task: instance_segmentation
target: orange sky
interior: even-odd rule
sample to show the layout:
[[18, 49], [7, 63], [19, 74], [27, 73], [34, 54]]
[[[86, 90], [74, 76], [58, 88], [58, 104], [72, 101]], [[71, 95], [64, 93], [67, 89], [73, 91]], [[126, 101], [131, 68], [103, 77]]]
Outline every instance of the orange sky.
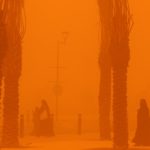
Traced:
[[[24, 41], [23, 56], [23, 66], [22, 75], [20, 83], [20, 94], [22, 110], [29, 110], [39, 103], [42, 98], [45, 98], [49, 103], [51, 107], [51, 111], [55, 113], [55, 97], [53, 92], [53, 88], [55, 84], [56, 68], [55, 70], [56, 62], [56, 55], [57, 41], [61, 39], [61, 31], [68, 31], [69, 33], [68, 39], [66, 45], [61, 45], [61, 56], [60, 60], [61, 64], [64, 68], [60, 70], [61, 79], [61, 83], [63, 87], [63, 93], [60, 98], [59, 103], [59, 114], [76, 114], [80, 112], [84, 113], [84, 115], [96, 115], [98, 111], [98, 101], [99, 71], [98, 65], [99, 43], [99, 29], [100, 27], [99, 22], [98, 9], [96, 0], [44, 0], [42, 1], [26, 0], [27, 31]], [[149, 16], [150, 12], [150, 2], [147, 0], [138, 1], [134, 0], [130, 0], [134, 21], [134, 29], [132, 33], [130, 42], [131, 44], [131, 58], [129, 72], [129, 82], [128, 95], [129, 105], [130, 127], [133, 128], [132, 124], [135, 124], [135, 119], [136, 111], [140, 98], [147, 98], [150, 105], [150, 96], [149, 92], [150, 88], [150, 78], [149, 80], [150, 72], [149, 70], [150, 66], [150, 53], [149, 51], [150, 47], [149, 43], [150, 25], [150, 20]]]

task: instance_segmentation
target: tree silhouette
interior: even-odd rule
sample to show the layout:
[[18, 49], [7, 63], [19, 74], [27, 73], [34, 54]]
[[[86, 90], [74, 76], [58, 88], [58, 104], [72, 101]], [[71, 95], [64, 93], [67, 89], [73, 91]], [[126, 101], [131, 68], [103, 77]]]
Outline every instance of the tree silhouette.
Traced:
[[2, 140], [2, 146], [9, 147], [19, 146], [19, 118], [18, 120], [19, 115], [19, 80], [21, 73], [21, 58], [22, 48], [21, 43], [22, 45], [22, 39], [24, 35], [25, 28], [24, 21], [24, 7], [23, 0], [1, 0], [0, 3], [2, 11], [3, 9], [4, 14], [3, 18], [6, 25], [7, 36], [8, 42], [8, 50], [6, 54], [5, 61], [3, 66], [4, 76], [4, 86], [5, 90], [4, 90], [3, 111], [3, 119]]
[[2, 10], [0, 10], [0, 101], [1, 99], [1, 94], [2, 88], [1, 90], [2, 86], [3, 73], [2, 69], [3, 67], [3, 63], [6, 52], [8, 49], [7, 37], [6, 30], [6, 26], [4, 22], [3, 17], [4, 14]]
[[128, 127], [127, 106], [127, 70], [130, 57], [129, 38], [130, 33], [132, 24], [132, 18], [130, 12], [128, 1], [129, 0], [113, 0], [113, 12], [111, 32], [111, 38], [110, 49], [111, 61], [113, 72], [113, 122], [114, 138], [113, 136], [114, 147], [117, 148], [126, 149], [128, 146]]
[[109, 124], [110, 110], [110, 106], [111, 76], [111, 70], [112, 68], [113, 88], [113, 138], [114, 148], [118, 148], [125, 149], [128, 147], [128, 134], [127, 99], [127, 70], [130, 57], [129, 38], [130, 33], [132, 25], [132, 19], [129, 7], [128, 0], [99, 0], [100, 13], [101, 25], [101, 47], [100, 62], [101, 74], [100, 97], [100, 117], [101, 125], [100, 129], [102, 133], [101, 132], [103, 138], [107, 138], [109, 129], [110, 123]]
[[111, 102], [111, 66], [109, 50], [110, 41], [111, 36], [111, 32], [110, 27], [111, 27], [112, 9], [112, 1], [104, 0], [98, 0], [98, 4], [100, 13], [101, 29], [101, 50], [99, 60], [99, 64], [101, 73], [100, 78], [99, 100], [99, 104], [100, 120], [100, 136], [101, 140], [109, 140], [111, 137], [111, 133], [110, 128], [111, 124], [110, 120]]

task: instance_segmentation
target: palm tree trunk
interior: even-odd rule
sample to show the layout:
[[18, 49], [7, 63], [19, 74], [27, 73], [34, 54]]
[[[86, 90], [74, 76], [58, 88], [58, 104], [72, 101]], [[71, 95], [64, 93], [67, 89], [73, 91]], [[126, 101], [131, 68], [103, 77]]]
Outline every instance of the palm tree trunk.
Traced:
[[13, 49], [9, 51], [9, 52], [6, 56], [5, 66], [4, 73], [5, 78], [4, 79], [4, 83], [5, 83], [4, 87], [5, 91], [4, 90], [3, 111], [3, 122], [2, 141], [2, 146], [7, 147], [14, 147], [19, 146], [19, 80], [21, 73], [21, 43], [19, 42], [17, 46]]
[[127, 110], [127, 68], [123, 67], [125, 68], [113, 68], [113, 120], [114, 136], [113, 140], [114, 146], [115, 148], [119, 147], [120, 148], [127, 148], [128, 146], [128, 127]]
[[5, 90], [4, 90], [3, 111], [3, 120], [2, 139], [2, 146], [9, 147], [19, 146], [19, 79], [21, 75], [21, 65], [22, 59], [21, 61], [22, 53], [22, 48], [21, 46], [23, 37], [25, 32], [24, 15], [24, 0], [4, 0], [3, 3], [0, 3], [1, 5], [0, 6], [4, 13], [3, 20], [5, 21], [7, 34], [8, 44], [8, 49], [3, 67], [4, 77], [4, 86]]
[[101, 73], [100, 78], [100, 83], [99, 100], [99, 106], [100, 122], [100, 136], [101, 140], [110, 140], [111, 138], [111, 125], [110, 118], [111, 102], [111, 67], [110, 62], [111, 61], [107, 60], [108, 56], [105, 56], [106, 60], [105, 64], [101, 64], [100, 69]]
[[0, 64], [0, 113], [1, 111], [1, 107], [2, 95], [2, 80], [3, 78], [2, 73], [2, 69]]
[[112, 13], [112, 2], [107, 0], [98, 0], [99, 12], [100, 16], [101, 34], [101, 48], [99, 60], [100, 72], [100, 79], [99, 98], [99, 108], [100, 126], [100, 136], [101, 140], [110, 140], [111, 138], [111, 123], [110, 119], [111, 103], [111, 64], [109, 50], [110, 40], [111, 34], [110, 25]]
[[[4, 109], [3, 110], [3, 124], [2, 141], [2, 146], [7, 147], [14, 147], [19, 146], [18, 131], [18, 119], [19, 109], [18, 104], [19, 106], [18, 91], [18, 80], [19, 79], [8, 76], [10, 77], [5, 78], [5, 95], [3, 105]], [[11, 82], [11, 86], [10, 84]]]
[[2, 112], [2, 106], [1, 108], [2, 100], [2, 89], [3, 75], [3, 66], [5, 55], [8, 49], [8, 43], [6, 29], [6, 25], [4, 24], [3, 17], [3, 11], [0, 11], [0, 112]]
[[112, 63], [113, 77], [113, 131], [114, 135], [113, 138], [114, 148], [117, 149], [123, 149], [123, 150], [128, 148], [128, 123], [127, 102], [127, 74], [128, 64], [130, 59], [130, 55], [129, 38], [131, 27], [131, 19], [129, 7], [128, 0], [112, 0], [114, 1], [113, 6], [114, 11], [112, 21], [112, 34], [110, 48], [111, 59]]

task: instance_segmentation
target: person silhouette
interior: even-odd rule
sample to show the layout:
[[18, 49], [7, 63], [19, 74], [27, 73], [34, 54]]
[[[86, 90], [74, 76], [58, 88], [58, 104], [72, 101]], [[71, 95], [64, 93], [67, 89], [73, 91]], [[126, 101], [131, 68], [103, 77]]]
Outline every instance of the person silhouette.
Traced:
[[50, 112], [49, 106], [48, 105], [46, 101], [47, 100], [43, 100], [41, 101], [40, 114], [40, 135], [43, 136], [52, 136], [54, 135], [53, 126], [53, 116]]
[[40, 109], [37, 107], [36, 107], [33, 113], [33, 126], [34, 124], [33, 128], [34, 126], [33, 130], [33, 134], [36, 136], [40, 136]]
[[38, 136], [44, 136], [48, 137], [50, 136], [54, 136], [54, 118], [53, 114], [50, 113], [50, 110], [48, 105], [46, 101], [46, 100], [43, 99], [41, 102], [41, 106], [40, 107], [36, 107], [33, 113], [33, 135]]
[[140, 108], [138, 109], [137, 116], [137, 127], [136, 131], [135, 136], [133, 139], [133, 144], [134, 142], [136, 146], [150, 146], [150, 120], [149, 109], [147, 103], [145, 99], [141, 99], [140, 102]]

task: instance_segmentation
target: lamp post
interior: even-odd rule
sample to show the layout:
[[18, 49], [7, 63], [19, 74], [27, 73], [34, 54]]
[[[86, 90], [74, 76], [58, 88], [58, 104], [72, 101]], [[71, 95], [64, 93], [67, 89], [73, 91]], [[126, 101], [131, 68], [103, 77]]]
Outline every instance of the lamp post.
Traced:
[[60, 97], [62, 93], [62, 89], [63, 90], [61, 85], [60, 82], [60, 69], [62, 66], [60, 64], [60, 59], [61, 55], [60, 50], [61, 52], [61, 46], [66, 44], [67, 38], [68, 40], [68, 34], [70, 33], [66, 32], [62, 32], [61, 35], [61, 39], [58, 39], [57, 44], [57, 53], [56, 68], [56, 82], [54, 87], [54, 91], [56, 99], [56, 108], [55, 112], [57, 121], [58, 119], [58, 115], [59, 115], [58, 113], [59, 109], [58, 111], [59, 105], [59, 97]]

